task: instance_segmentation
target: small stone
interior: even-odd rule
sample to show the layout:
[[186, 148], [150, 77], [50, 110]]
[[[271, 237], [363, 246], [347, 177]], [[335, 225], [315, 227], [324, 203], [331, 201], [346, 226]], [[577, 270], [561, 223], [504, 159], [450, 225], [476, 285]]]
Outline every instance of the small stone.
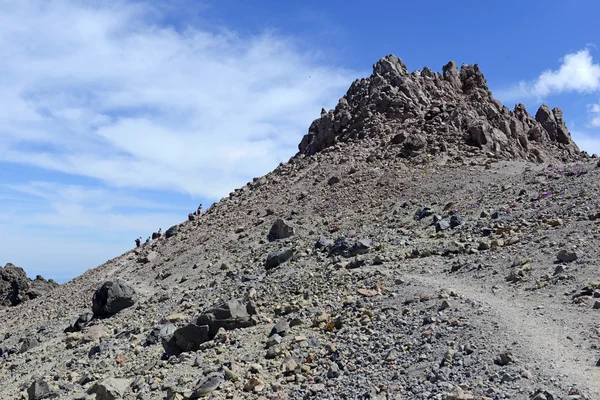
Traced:
[[338, 377], [342, 374], [341, 373], [340, 369], [337, 363], [333, 362], [330, 366], [327, 373], [327, 377], [330, 379], [333, 379]]
[[375, 290], [371, 290], [359, 288], [358, 290], [357, 288], [357, 293], [363, 296], [368, 297], [373, 297], [378, 295], [379, 293], [379, 292]]
[[214, 372], [206, 376], [206, 378], [200, 381], [194, 391], [194, 394], [199, 397], [206, 396], [215, 390], [223, 383], [224, 379], [224, 375], [218, 372]]
[[451, 226], [449, 221], [445, 220], [440, 220], [442, 221], [437, 222], [435, 226], [437, 232], [443, 231], [449, 229]]
[[168, 322], [173, 323], [184, 321], [188, 320], [188, 316], [184, 314], [179, 313], [177, 314], [172, 314], [168, 316], [165, 318]]
[[281, 344], [282, 340], [282, 337], [278, 334], [272, 334], [267, 341], [267, 348], [268, 348]]
[[444, 310], [450, 308], [451, 306], [449, 302], [450, 301], [444, 300], [443, 300], [440, 306], [440, 310]]
[[332, 185], [336, 184], [340, 182], [340, 177], [338, 176], [331, 176], [328, 181], [328, 185]]
[[283, 364], [283, 370], [285, 374], [290, 374], [294, 372], [299, 366], [296, 360], [292, 357], [288, 357], [284, 359]]
[[288, 334], [290, 330], [290, 326], [288, 322], [285, 320], [279, 320], [272, 329], [270, 333], [270, 337], [271, 336], [276, 334], [282, 337], [284, 337]]
[[571, 262], [577, 259], [577, 254], [573, 251], [569, 251], [565, 249], [561, 249], [557, 255], [557, 259], [564, 262]]
[[27, 390], [29, 400], [39, 400], [47, 398], [51, 396], [50, 386], [42, 379], [35, 379], [32, 383]]
[[253, 376], [247, 382], [244, 386], [243, 390], [246, 392], [251, 392], [258, 393], [263, 391], [265, 387], [265, 385], [263, 381], [258, 378]]
[[495, 361], [495, 363], [501, 366], [505, 366], [515, 361], [514, 360], [512, 356], [512, 352], [506, 351], [498, 354], [494, 361]]
[[478, 250], [482, 251], [485, 250], [489, 250], [491, 246], [490, 244], [491, 243], [486, 240], [482, 240], [479, 242], [478, 249]]

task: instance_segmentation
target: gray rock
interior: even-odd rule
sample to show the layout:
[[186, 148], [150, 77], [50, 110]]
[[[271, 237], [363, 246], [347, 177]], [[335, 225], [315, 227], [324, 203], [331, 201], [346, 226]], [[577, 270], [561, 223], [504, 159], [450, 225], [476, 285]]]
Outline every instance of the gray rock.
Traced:
[[320, 237], [316, 243], [314, 248], [321, 250], [326, 250], [333, 246], [334, 244], [334, 240], [323, 237]]
[[195, 322], [198, 326], [205, 325], [209, 326], [209, 335], [212, 339], [220, 327], [230, 330], [254, 326], [257, 322], [251, 317], [256, 314], [255, 306], [250, 302], [237, 299], [233, 299], [208, 310], [199, 316]]
[[350, 251], [355, 244], [349, 239], [345, 237], [339, 237], [334, 243], [329, 253], [330, 256], [336, 256], [341, 255], [345, 257], [350, 257]]
[[96, 400], [121, 400], [130, 384], [130, 380], [122, 378], [108, 378], [98, 382], [97, 382], [88, 389], [88, 394], [96, 394]]
[[332, 185], [336, 184], [340, 182], [340, 177], [338, 176], [331, 176], [328, 181], [328, 185]]
[[218, 388], [224, 381], [224, 375], [219, 372], [213, 372], [206, 376], [206, 378], [199, 381], [198, 386], [194, 390], [194, 394], [199, 397], [203, 397], [206, 396]]
[[564, 262], [571, 262], [576, 260], [577, 256], [575, 252], [564, 249], [561, 249], [557, 255], [557, 259]]
[[149, 251], [148, 254], [143, 257], [142, 257], [140, 261], [143, 263], [149, 263], [153, 261], [158, 257], [158, 253], [154, 251]]
[[74, 321], [72, 325], [65, 329], [65, 332], [77, 332], [82, 331], [85, 326], [92, 320], [94, 316], [93, 312], [88, 310], [79, 315], [77, 319]]
[[451, 225], [450, 221], [446, 220], [442, 220], [438, 222], [437, 222], [435, 226], [437, 232], [443, 231], [450, 228], [451, 226]]
[[150, 332], [146, 338], [145, 345], [151, 345], [156, 344], [162, 342], [163, 340], [170, 341], [174, 333], [177, 328], [174, 324], [170, 323], [166, 324], [162, 324], [155, 328]]
[[269, 241], [273, 241], [287, 238], [293, 236], [295, 232], [294, 228], [281, 219], [277, 219], [271, 227], [267, 237]]
[[289, 260], [293, 257], [293, 249], [285, 247], [268, 254], [265, 264], [265, 268], [268, 270], [275, 268], [285, 262]]
[[372, 248], [373, 246], [373, 241], [370, 239], [361, 239], [357, 241], [356, 241], [352, 247], [350, 252], [350, 256], [354, 256], [368, 253]]
[[455, 216], [451, 216], [450, 221], [450, 226], [451, 228], [455, 228], [463, 224], [463, 220], [459, 216], [453, 215]]
[[165, 232], [165, 237], [168, 238], [175, 236], [178, 232], [178, 226], [176, 225], [172, 226]]
[[330, 366], [327, 373], [327, 376], [329, 379], [333, 379], [339, 377], [341, 374], [340, 368], [336, 362], [333, 362]]
[[34, 380], [27, 390], [29, 400], [39, 400], [47, 398], [52, 395], [49, 385], [42, 379], [39, 378]]
[[287, 335], [290, 331], [290, 327], [289, 323], [285, 320], [280, 320], [272, 329], [270, 333], [270, 336], [277, 334], [283, 337]]
[[106, 317], [111, 316], [126, 308], [133, 306], [137, 301], [137, 295], [134, 289], [122, 280], [116, 279], [118, 280], [105, 282], [94, 294], [92, 300], [92, 310], [95, 317]]
[[172, 338], [173, 339], [167, 340], [168, 336], [164, 338], [163, 345], [168, 354], [173, 348], [173, 342], [181, 351], [186, 352], [195, 351], [199, 349], [201, 344], [209, 340], [210, 340], [209, 331], [209, 325], [203, 325], [199, 326], [195, 324], [189, 324], [174, 331]]
[[24, 353], [35, 347], [39, 346], [40, 343], [36, 337], [31, 336], [27, 336], [21, 341], [20, 352], [20, 353]]

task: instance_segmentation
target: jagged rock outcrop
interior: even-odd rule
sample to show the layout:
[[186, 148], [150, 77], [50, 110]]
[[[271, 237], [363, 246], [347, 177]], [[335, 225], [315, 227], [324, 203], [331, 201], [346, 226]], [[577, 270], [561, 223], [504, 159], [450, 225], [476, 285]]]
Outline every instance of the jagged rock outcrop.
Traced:
[[313, 122], [299, 145], [299, 154], [312, 155], [336, 143], [365, 138], [372, 138], [397, 147], [397, 155], [403, 157], [416, 157], [429, 154], [444, 153], [459, 155], [479, 150], [497, 159], [524, 160], [536, 162], [543, 162], [553, 158], [563, 161], [573, 161], [585, 156], [571, 139], [570, 134], [562, 118], [562, 111], [557, 108], [551, 110], [546, 104], [542, 105], [534, 117], [528, 114], [523, 104], [517, 104], [512, 112], [494, 98], [478, 65], [462, 65], [460, 71], [452, 60], [442, 68], [442, 75], [427, 68], [409, 73], [402, 60], [391, 54], [374, 64], [372, 74], [369, 78], [356, 80], [334, 110], [322, 110], [321, 117]]
[[0, 267], [0, 306], [14, 306], [19, 304], [24, 301], [36, 298], [40, 296], [44, 293], [58, 286], [58, 284], [52, 280], [47, 280], [39, 275], [33, 280], [29, 279], [23, 269], [8, 262], [4, 268]]

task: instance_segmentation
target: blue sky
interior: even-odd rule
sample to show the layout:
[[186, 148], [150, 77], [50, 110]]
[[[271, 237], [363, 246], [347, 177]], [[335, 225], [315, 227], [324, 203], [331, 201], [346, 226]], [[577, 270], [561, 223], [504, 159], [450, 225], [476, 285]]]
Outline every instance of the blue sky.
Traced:
[[393, 52], [412, 70], [427, 66], [437, 71], [448, 61], [479, 64], [494, 94], [509, 108], [522, 101], [533, 114], [541, 103], [562, 107], [567, 124], [581, 148], [600, 154], [600, 30], [597, 23], [600, 3], [580, 0], [548, 1], [461, 2], [431, 1], [427, 3], [330, 1], [172, 1], [166, 2], [34, 0], [0, 2], [0, 262], [23, 266], [31, 277], [40, 274], [63, 282], [131, 248], [135, 238], [180, 222], [201, 203], [207, 205], [293, 156], [300, 139], [322, 107], [332, 108], [353, 80], [368, 75], [375, 60]]

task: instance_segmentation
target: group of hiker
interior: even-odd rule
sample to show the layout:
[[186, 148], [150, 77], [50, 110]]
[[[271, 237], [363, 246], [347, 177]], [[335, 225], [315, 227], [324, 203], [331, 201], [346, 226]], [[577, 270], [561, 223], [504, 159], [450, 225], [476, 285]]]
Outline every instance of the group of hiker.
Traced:
[[198, 217], [202, 215], [202, 205], [201, 203], [198, 207], [196, 212], [188, 214], [188, 220], [190, 221], [194, 221], [196, 217]]
[[[149, 244], [152, 240], [156, 240], [161, 238], [162, 236], [162, 228], [159, 228], [158, 232], [154, 232], [151, 237], [147, 238], [144, 244], [145, 245]], [[136, 247], [138, 248], [142, 246], [142, 237], [139, 237], [135, 239]]]
[[[144, 243], [144, 245], [145, 245], [149, 244], [152, 240], [156, 240], [161, 238], [162, 236], [162, 230], [161, 228], [157, 231], [159, 232], [154, 232], [151, 237], [148, 237]], [[201, 216], [202, 214], [202, 204], [200, 204], [195, 212], [193, 213], [188, 214], [188, 218], [191, 222], [192, 221], [197, 217]], [[135, 238], [136, 248], [140, 248], [142, 245], [142, 237]]]

